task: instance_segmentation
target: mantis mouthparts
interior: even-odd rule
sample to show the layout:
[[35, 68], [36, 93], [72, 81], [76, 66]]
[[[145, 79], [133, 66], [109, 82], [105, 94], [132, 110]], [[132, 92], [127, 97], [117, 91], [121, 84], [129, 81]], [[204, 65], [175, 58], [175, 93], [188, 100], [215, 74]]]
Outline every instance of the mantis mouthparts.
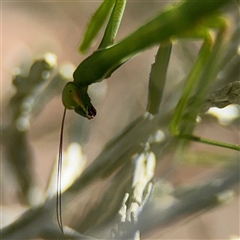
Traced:
[[89, 120], [94, 118], [95, 117], [97, 113], [96, 109], [92, 106], [88, 108], [87, 111], [87, 117]]

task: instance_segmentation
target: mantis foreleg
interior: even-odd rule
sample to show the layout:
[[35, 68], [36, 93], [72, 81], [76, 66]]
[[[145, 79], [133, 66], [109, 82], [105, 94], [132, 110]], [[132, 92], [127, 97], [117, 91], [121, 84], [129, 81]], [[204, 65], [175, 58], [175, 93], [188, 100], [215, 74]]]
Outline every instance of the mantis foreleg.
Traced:
[[149, 80], [148, 93], [148, 100], [147, 111], [153, 115], [158, 113], [159, 108], [162, 98], [163, 95], [167, 72], [169, 62], [172, 48], [172, 43], [167, 41], [161, 44], [155, 58], [155, 62], [152, 66], [151, 72]]
[[124, 10], [125, 10], [126, 0], [116, 0], [114, 7], [107, 26], [103, 37], [98, 49], [103, 49], [113, 45], [114, 41], [120, 25], [122, 18]]
[[99, 32], [103, 25], [111, 10], [113, 6], [115, 1], [111, 1], [105, 0], [103, 2], [96, 11], [92, 17], [89, 23], [82, 42], [79, 48], [79, 51], [83, 53], [85, 53], [89, 48], [92, 42]]
[[[222, 147], [227, 148], [234, 150], [240, 151], [240, 146], [207, 139], [192, 135], [193, 130], [195, 126], [197, 116], [201, 111], [204, 102], [206, 101], [205, 96], [207, 96], [212, 83], [216, 77], [220, 61], [220, 54], [225, 45], [226, 39], [227, 22], [223, 19], [220, 19], [219, 24], [219, 30], [216, 37], [215, 42], [212, 38], [211, 35], [207, 34], [205, 40], [201, 49], [199, 53], [198, 58], [191, 71], [186, 81], [186, 85], [181, 98], [178, 103], [174, 113], [174, 115], [169, 126], [172, 134], [184, 139], [189, 140], [195, 141], [208, 144]], [[188, 106], [190, 95], [196, 96], [195, 101]]]

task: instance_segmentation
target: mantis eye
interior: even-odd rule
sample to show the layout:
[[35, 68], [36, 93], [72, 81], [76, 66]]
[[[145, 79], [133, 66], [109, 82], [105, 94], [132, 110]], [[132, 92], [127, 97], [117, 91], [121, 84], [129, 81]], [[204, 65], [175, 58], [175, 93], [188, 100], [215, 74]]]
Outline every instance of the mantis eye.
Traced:
[[68, 109], [74, 109], [76, 113], [77, 113], [89, 119], [92, 119], [96, 114], [96, 109], [92, 106], [90, 97], [88, 96], [87, 89], [80, 86], [74, 82], [70, 82], [65, 85], [62, 96], [63, 105]]
[[76, 84], [74, 82], [70, 82], [66, 84], [63, 90], [62, 98], [63, 104], [67, 109], [73, 109], [82, 105], [82, 100], [79, 89], [80, 87]]

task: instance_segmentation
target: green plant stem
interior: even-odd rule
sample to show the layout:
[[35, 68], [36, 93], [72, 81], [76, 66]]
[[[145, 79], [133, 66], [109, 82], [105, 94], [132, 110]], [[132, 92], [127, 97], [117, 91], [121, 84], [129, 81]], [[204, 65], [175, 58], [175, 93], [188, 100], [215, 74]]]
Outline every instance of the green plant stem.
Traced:
[[217, 146], [230, 149], [238, 151], [240, 151], [240, 146], [233, 144], [231, 144], [223, 142], [207, 139], [200, 137], [192, 135], [184, 134], [180, 134], [179, 137], [185, 139], [198, 142], [203, 143], [210, 145]]

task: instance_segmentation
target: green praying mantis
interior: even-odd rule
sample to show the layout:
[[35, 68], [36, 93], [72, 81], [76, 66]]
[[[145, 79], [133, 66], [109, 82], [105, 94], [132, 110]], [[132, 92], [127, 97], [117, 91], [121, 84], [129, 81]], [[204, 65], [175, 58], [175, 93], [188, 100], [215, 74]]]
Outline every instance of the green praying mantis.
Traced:
[[[117, 44], [113, 45], [113, 42], [119, 27], [123, 13], [126, 1], [104, 1], [93, 17], [88, 27], [83, 44], [80, 49], [84, 51], [89, 46], [85, 46], [91, 42], [95, 36], [97, 31], [100, 30], [100, 26], [94, 24], [100, 24], [104, 21], [95, 22], [95, 19], [101, 19], [107, 17], [107, 13], [113, 8], [104, 36], [98, 50], [82, 62], [78, 66], [73, 75], [74, 81], [66, 85], [63, 91], [62, 99], [64, 106], [68, 109], [72, 109], [79, 114], [91, 120], [96, 115], [96, 111], [87, 92], [88, 86], [92, 84], [103, 80], [110, 77], [113, 72], [123, 64], [139, 52], [156, 44], [173, 39], [190, 37], [200, 39], [205, 39], [205, 42], [212, 40], [209, 31], [209, 27], [218, 28], [223, 28], [224, 22], [218, 15], [210, 18], [203, 18], [228, 1], [217, 1], [213, 3], [209, 1], [202, 2], [189, 0], [176, 7], [168, 9], [158, 16], [141, 27], [136, 31]], [[208, 45], [212, 44], [209, 42]]]
[[[218, 64], [218, 59], [227, 37], [228, 23], [219, 10], [223, 6], [227, 4], [230, 0], [209, 1], [186, 0], [172, 7], [167, 8], [154, 18], [139, 28], [134, 32], [118, 43], [114, 43], [115, 38], [119, 28], [126, 4], [126, 0], [118, 0], [112, 1], [104, 0], [93, 16], [88, 26], [82, 43], [79, 49], [82, 52], [86, 52], [102, 27], [108, 16], [110, 15], [103, 38], [97, 50], [80, 63], [73, 74], [73, 82], [67, 83], [63, 90], [62, 101], [65, 109], [72, 109], [78, 114], [88, 119], [94, 118], [97, 112], [91, 102], [91, 99], [88, 93], [88, 86], [108, 78], [123, 64], [140, 52], [155, 45], [160, 45], [159, 52], [169, 60], [171, 52], [172, 42], [176, 39], [202, 39], [203, 43], [195, 63], [191, 71], [186, 79], [186, 84], [171, 121], [169, 125], [169, 129], [172, 135], [190, 139], [195, 125], [195, 121], [211, 85], [215, 77]], [[153, 115], [157, 115], [163, 89], [155, 90], [159, 83], [150, 80], [149, 87], [149, 100], [147, 108], [148, 112]], [[191, 112], [188, 116], [191, 120], [187, 123], [182, 121], [186, 114], [186, 109], [191, 95], [193, 94], [195, 87], [201, 85], [201, 91], [197, 92], [198, 98], [192, 103]], [[210, 141], [203, 139], [197, 138], [193, 136], [192, 140], [199, 141], [215, 145], [231, 148], [239, 151], [239, 146], [232, 146], [222, 143]], [[58, 222], [61, 229], [63, 231], [61, 216], [61, 200], [58, 201], [57, 208]], [[59, 164], [59, 170], [61, 170], [61, 161]], [[213, 34], [212, 28], [216, 31]], [[161, 86], [165, 86], [162, 82]]]

